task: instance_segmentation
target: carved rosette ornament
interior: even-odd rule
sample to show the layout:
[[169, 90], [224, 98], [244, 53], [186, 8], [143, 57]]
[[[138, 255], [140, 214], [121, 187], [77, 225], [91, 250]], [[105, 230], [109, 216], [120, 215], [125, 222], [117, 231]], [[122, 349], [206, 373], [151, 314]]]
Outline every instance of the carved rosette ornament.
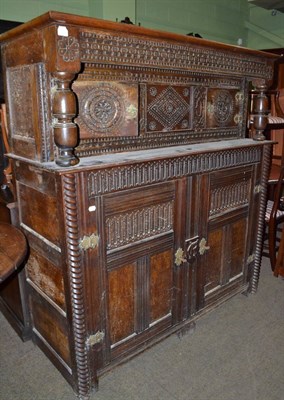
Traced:
[[79, 49], [79, 43], [77, 39], [71, 36], [67, 36], [69, 37], [62, 37], [58, 40], [57, 45], [57, 52], [62, 58], [65, 62], [72, 62], [78, 59], [80, 54]]

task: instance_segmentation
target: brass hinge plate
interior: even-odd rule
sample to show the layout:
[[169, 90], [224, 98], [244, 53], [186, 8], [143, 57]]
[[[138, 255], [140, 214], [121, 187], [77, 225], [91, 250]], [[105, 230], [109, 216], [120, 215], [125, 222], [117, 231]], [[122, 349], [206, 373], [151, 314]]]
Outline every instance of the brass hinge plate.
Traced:
[[86, 345], [87, 347], [91, 347], [102, 342], [104, 340], [105, 334], [103, 331], [99, 331], [94, 334], [89, 336], [86, 341]]
[[255, 254], [254, 253], [250, 255], [247, 259], [247, 264], [249, 264], [253, 262], [255, 258]]
[[89, 236], [85, 236], [79, 241], [79, 245], [81, 249], [85, 251], [91, 248], [92, 249], [96, 248], [98, 245], [99, 240], [99, 236], [96, 234], [94, 233]]
[[256, 185], [254, 188], [254, 193], [257, 194], [261, 192], [262, 190], [262, 185], [258, 184], [260, 185]]

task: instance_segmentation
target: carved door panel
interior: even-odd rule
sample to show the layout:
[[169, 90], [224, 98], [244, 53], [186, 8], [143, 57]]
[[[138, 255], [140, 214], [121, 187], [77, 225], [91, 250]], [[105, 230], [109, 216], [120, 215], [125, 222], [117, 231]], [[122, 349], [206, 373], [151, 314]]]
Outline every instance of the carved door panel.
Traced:
[[107, 359], [110, 361], [117, 358], [127, 350], [133, 349], [149, 338], [171, 326], [173, 322], [175, 279], [173, 258], [174, 244], [175, 184], [172, 182], [141, 189], [135, 189], [119, 193], [104, 196], [103, 205], [104, 210], [106, 259], [105, 276], [107, 301], [106, 302], [106, 335]]
[[249, 256], [250, 246], [250, 219], [252, 214], [252, 210], [249, 204], [254, 204], [253, 199], [254, 176], [252, 167], [245, 168], [237, 168], [230, 170], [222, 171], [210, 174], [208, 185], [209, 185], [209, 193], [207, 207], [207, 221], [205, 224], [208, 230], [207, 235], [207, 252], [201, 260], [200, 272], [201, 270], [198, 304], [199, 309], [210, 304], [223, 297], [230, 294], [241, 285], [245, 285], [247, 272], [247, 260]]

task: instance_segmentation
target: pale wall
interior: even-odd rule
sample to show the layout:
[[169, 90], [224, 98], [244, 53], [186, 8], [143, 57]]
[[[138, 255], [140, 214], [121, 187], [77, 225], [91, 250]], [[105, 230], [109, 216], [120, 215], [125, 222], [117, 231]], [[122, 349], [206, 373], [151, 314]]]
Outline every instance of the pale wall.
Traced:
[[248, 31], [248, 43], [249, 47], [257, 49], [276, 48], [280, 47], [284, 48], [284, 13], [277, 12], [274, 16], [272, 11], [257, 7], [251, 5], [250, 12], [249, 21], [253, 26]]
[[258, 49], [263, 48], [284, 47], [284, 14], [278, 13], [273, 17], [269, 11], [253, 6], [249, 6], [247, 0], [0, 0], [0, 19], [25, 22], [49, 10], [53, 10], [82, 15], [90, 16], [114, 21], [123, 19], [126, 15], [136, 24], [141, 23], [141, 26], [185, 34], [191, 32], [198, 33], [205, 38], [233, 44], [237, 44], [241, 37], [243, 45]]
[[75, 14], [85, 15], [89, 15], [89, 0], [0, 0], [0, 19], [22, 22], [25, 22], [42, 14], [50, 10], [59, 11]]
[[247, 32], [244, 26], [243, 21], [248, 18], [248, 4], [246, 0], [174, 0], [137, 0], [137, 22], [141, 22], [144, 27], [150, 27], [182, 33], [186, 34], [191, 32], [198, 33], [203, 37], [207, 39], [220, 41], [233, 44], [237, 44], [239, 37], [246, 43]]

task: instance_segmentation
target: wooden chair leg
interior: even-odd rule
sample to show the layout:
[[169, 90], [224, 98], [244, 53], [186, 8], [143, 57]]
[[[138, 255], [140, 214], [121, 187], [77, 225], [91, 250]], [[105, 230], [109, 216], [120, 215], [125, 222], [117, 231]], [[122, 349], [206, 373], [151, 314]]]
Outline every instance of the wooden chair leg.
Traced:
[[276, 262], [274, 272], [274, 276], [278, 277], [279, 275], [283, 277], [284, 277], [284, 226], [282, 230], [282, 231], [280, 244]]
[[277, 227], [274, 220], [273, 219], [269, 221], [268, 228], [268, 241], [269, 257], [272, 271], [274, 271], [276, 262], [276, 231]]

